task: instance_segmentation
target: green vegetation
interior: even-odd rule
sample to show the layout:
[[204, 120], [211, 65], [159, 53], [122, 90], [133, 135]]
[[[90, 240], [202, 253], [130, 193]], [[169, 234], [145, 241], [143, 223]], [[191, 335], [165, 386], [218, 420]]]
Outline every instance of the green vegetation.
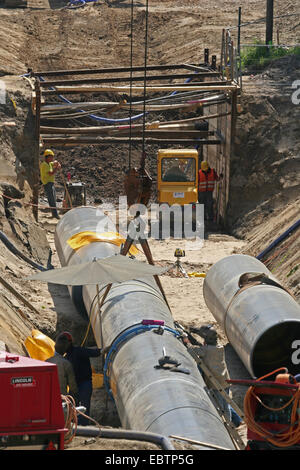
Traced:
[[245, 47], [243, 51], [241, 51], [241, 59], [242, 71], [246, 68], [251, 69], [262, 69], [268, 65], [271, 62], [285, 56], [297, 55], [300, 56], [300, 47], [298, 46], [288, 48], [283, 46], [284, 47], [276, 46], [269, 46], [261, 47], [265, 44], [259, 41], [255, 41], [254, 45], [249, 47]]

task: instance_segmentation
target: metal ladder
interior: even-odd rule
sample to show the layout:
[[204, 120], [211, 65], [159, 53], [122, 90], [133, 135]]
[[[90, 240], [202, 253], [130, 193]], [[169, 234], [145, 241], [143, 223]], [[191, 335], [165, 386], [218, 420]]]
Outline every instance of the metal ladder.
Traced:
[[[216, 378], [203, 362], [202, 360], [192, 346], [188, 346], [189, 351], [196, 362], [198, 366], [199, 365], [205, 376], [213, 384], [215, 388], [222, 396], [226, 401], [226, 402], [230, 404], [234, 410], [238, 413], [242, 420], [244, 420], [244, 414], [242, 410], [238, 406], [230, 397], [223, 387], [220, 384]], [[222, 419], [227, 430], [230, 435], [234, 445], [239, 450], [245, 450], [246, 446], [233, 424], [229, 421], [227, 419], [221, 409], [216, 402], [211, 393], [209, 395], [213, 401]]]

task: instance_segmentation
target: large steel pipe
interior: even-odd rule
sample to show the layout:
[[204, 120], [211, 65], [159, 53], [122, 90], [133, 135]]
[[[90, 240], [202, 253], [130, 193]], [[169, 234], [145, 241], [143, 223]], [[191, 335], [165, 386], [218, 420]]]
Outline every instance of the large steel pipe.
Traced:
[[[232, 441], [205, 390], [205, 384], [195, 362], [177, 336], [172, 315], [156, 283], [153, 278], [143, 278], [113, 285], [102, 307], [101, 322], [97, 311], [96, 321], [92, 321], [94, 336], [99, 347], [107, 348], [107, 358], [110, 357], [108, 381], [110, 390], [116, 405], [123, 428], [155, 433], [167, 436], [174, 434], [211, 444], [216, 444], [229, 449], [234, 449]], [[58, 254], [62, 265], [86, 262], [96, 257], [103, 258], [119, 251], [119, 247], [106, 243], [92, 243], [75, 251], [71, 250], [67, 242], [72, 235], [87, 230], [95, 231], [99, 220], [105, 215], [93, 208], [77, 208], [67, 212], [57, 225], [55, 239]], [[189, 374], [154, 368], [163, 354], [163, 348], [167, 354], [181, 362], [181, 367], [189, 370]], [[78, 301], [78, 292], [82, 293], [82, 302], [88, 315], [93, 311], [94, 301], [97, 295], [96, 286], [84, 286], [77, 291], [77, 297], [74, 302]], [[158, 328], [140, 329], [142, 320], [159, 320], [165, 323], [163, 334], [159, 334]], [[100, 286], [100, 293], [104, 292], [106, 286]]]
[[293, 353], [295, 353], [293, 342], [300, 339], [300, 307], [291, 295], [282, 288], [266, 284], [254, 285], [245, 289], [239, 289], [239, 281], [242, 274], [249, 273], [262, 273], [266, 275], [272, 280], [280, 284], [263, 263], [251, 256], [237, 254], [224, 258], [213, 265], [208, 272], [204, 281], [203, 291], [206, 304], [217, 321], [223, 328], [229, 341], [253, 377], [259, 377], [280, 367], [287, 367], [291, 373], [299, 372], [299, 365], [293, 363]]

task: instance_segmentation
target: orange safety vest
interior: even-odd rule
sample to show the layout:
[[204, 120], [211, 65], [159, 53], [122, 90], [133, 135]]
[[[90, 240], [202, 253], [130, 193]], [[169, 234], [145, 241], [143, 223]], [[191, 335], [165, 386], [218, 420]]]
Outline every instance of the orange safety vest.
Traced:
[[199, 192], [213, 191], [214, 189], [214, 183], [219, 180], [219, 178], [214, 169], [211, 169], [207, 172], [202, 171], [204, 170], [199, 170]]

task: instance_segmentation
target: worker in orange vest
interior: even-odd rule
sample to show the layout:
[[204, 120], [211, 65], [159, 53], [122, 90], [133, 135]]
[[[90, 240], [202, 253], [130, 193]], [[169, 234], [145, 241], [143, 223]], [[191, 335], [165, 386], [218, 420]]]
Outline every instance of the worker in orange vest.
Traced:
[[215, 182], [223, 178], [223, 174], [218, 175], [214, 169], [210, 167], [207, 161], [201, 161], [201, 168], [199, 171], [198, 194], [198, 201], [200, 204], [204, 204], [204, 210], [205, 220], [212, 221], [214, 220], [213, 207], [213, 194]]

